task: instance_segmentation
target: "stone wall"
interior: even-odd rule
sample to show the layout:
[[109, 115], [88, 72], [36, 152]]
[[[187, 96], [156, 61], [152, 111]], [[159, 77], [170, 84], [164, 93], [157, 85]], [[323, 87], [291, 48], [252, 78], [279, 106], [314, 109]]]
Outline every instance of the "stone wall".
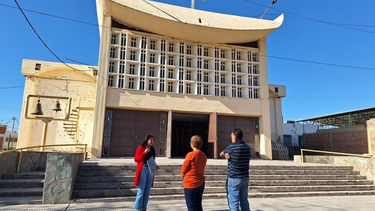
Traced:
[[9, 173], [15, 173], [17, 170], [18, 161], [19, 157], [19, 152], [17, 151], [13, 151], [15, 152], [12, 152], [0, 154], [0, 177], [1, 179], [1, 175]]
[[[368, 180], [373, 180], [375, 185], [375, 158], [352, 157], [350, 156], [315, 156], [305, 155], [303, 160], [307, 163], [315, 163], [330, 164], [334, 165], [353, 166], [353, 170], [355, 171], [359, 171], [361, 175], [366, 176]], [[294, 156], [294, 161], [297, 162], [301, 162], [301, 156]]]
[[69, 203], [72, 193], [79, 165], [84, 159], [84, 153], [49, 153], [47, 156], [46, 174], [45, 179], [43, 191], [42, 204], [54, 204]]
[[375, 118], [371, 119], [366, 122], [367, 128], [367, 132], [369, 148], [369, 153], [374, 154], [375, 154]]
[[36, 152], [30, 151], [26, 151], [28, 152], [22, 152], [21, 158], [20, 171], [21, 172], [40, 171], [45, 171], [46, 167], [46, 158], [48, 153], [51, 153], [49, 152], [40, 152], [34, 151]]

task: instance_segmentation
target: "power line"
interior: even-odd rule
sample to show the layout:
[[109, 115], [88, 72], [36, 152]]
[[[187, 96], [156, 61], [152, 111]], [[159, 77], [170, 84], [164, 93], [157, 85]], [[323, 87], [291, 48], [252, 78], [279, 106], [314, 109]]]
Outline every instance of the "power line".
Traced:
[[34, 32], [36, 34], [38, 38], [43, 44], [50, 52], [52, 54], [61, 62], [68, 67], [78, 71], [81, 71], [67, 64], [56, 55], [47, 45], [42, 39], [36, 31], [29, 20], [28, 19], [27, 17], [18, 3], [17, 0], [14, 0], [17, 5], [17, 6], [30, 26]]
[[[353, 24], [339, 23], [324, 21], [300, 15], [285, 11], [273, 8], [270, 9], [274, 10], [287, 14], [291, 15], [304, 20], [315, 22], [322, 23], [335, 26], [353, 30], [364, 32], [368, 33], [375, 34], [375, 32], [359, 29], [353, 28], [348, 26], [366, 27], [375, 27], [375, 25], [367, 25]], [[268, 8], [268, 6], [264, 5], [248, 0], [244, 0], [244, 1], [260, 6]]]
[[0, 89], [13, 89], [20, 88], [24, 88], [24, 86], [13, 86], [11, 87], [0, 87]]

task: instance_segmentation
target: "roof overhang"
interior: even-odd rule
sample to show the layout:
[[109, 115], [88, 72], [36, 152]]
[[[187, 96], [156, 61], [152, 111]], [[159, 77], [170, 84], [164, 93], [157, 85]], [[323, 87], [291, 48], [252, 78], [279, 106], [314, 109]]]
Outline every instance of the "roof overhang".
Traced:
[[285, 16], [281, 15], [273, 21], [251, 18], [222, 14], [175, 6], [151, 1], [141, 0], [97, 0], [97, 7], [99, 20], [101, 15], [109, 15], [116, 21], [122, 24], [145, 31], [156, 34], [193, 42], [214, 43], [244, 43], [257, 41], [268, 35], [281, 25]]

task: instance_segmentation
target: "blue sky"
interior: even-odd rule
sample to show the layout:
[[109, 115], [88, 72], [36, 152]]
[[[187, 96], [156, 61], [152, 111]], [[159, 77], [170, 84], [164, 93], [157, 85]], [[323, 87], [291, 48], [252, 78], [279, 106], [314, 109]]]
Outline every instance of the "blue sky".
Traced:
[[[375, 77], [375, 14], [373, 10], [375, 6], [375, 1], [361, 0], [354, 1], [324, 0], [305, 1], [297, 0], [279, 0], [267, 14], [264, 18], [271, 20], [284, 12], [285, 20], [282, 26], [267, 38], [268, 46], [268, 69], [269, 83], [287, 85], [287, 97], [282, 100], [284, 121], [305, 118], [375, 106], [375, 95], [373, 86]], [[49, 47], [65, 62], [70, 63], [74, 60], [90, 65], [97, 65], [100, 39], [97, 23], [95, 0], [89, 0], [17, 0], [21, 7], [25, 9], [94, 24], [90, 25], [26, 11], [25, 13], [36, 30]], [[12, 0], [1, 0], [0, 5], [0, 57], [1, 61], [0, 94], [0, 124], [6, 123], [14, 116], [19, 120], [24, 88], [8, 88], [24, 85], [25, 79], [21, 72], [22, 59], [28, 59], [50, 61], [58, 61], [44, 46], [38, 39], [18, 9], [13, 8], [17, 4]], [[260, 17], [272, 0], [208, 0], [204, 2], [196, 1], [196, 9], [248, 17]], [[190, 8], [191, 0], [156, 0], [160, 2], [167, 3]], [[336, 66], [295, 61], [297, 60], [331, 64]], [[285, 59], [274, 58], [279, 56]], [[368, 69], [354, 68], [363, 67]]]

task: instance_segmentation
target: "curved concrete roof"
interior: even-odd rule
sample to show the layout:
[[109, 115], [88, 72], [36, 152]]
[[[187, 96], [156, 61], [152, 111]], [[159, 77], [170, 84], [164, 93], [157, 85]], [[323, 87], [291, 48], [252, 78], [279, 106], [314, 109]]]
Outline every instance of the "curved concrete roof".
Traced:
[[151, 1], [141, 0], [102, 0], [102, 5], [97, 4], [98, 8], [98, 14], [101, 14], [101, 6], [104, 10], [104, 14], [110, 15], [116, 21], [129, 26], [146, 31], [157, 34], [184, 40], [196, 42], [217, 43], [243, 43], [256, 41], [266, 36], [276, 29], [281, 26], [285, 16], [281, 15], [273, 21], [251, 18], [222, 14], [175, 6]]

